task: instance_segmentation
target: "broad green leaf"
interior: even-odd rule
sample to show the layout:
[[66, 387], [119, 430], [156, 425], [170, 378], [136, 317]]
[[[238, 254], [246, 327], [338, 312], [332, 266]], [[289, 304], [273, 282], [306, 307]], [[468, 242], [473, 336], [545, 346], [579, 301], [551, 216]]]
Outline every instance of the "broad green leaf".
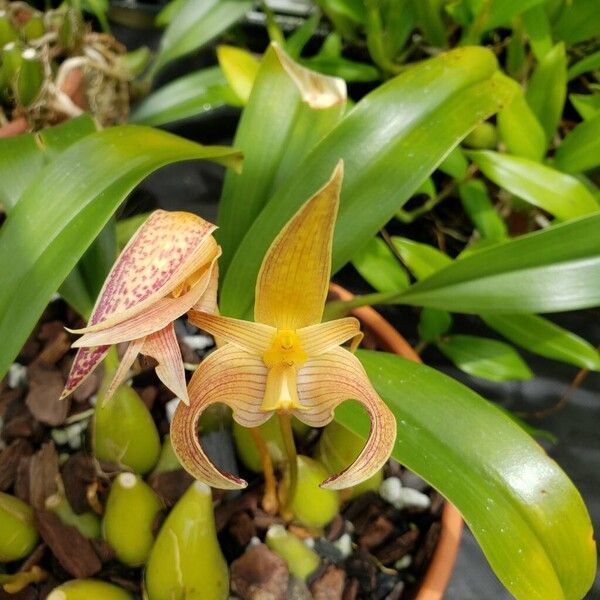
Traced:
[[230, 148], [203, 146], [154, 129], [130, 125], [111, 128], [86, 136], [51, 161], [25, 189], [10, 217], [0, 230], [0, 268], [3, 274], [3, 284], [0, 288], [0, 337], [3, 341], [0, 351], [0, 377], [4, 374], [29, 334], [53, 293], [60, 285], [130, 191], [149, 173], [171, 162], [194, 159], [208, 159], [230, 166], [239, 165], [240, 154]]
[[179, 78], [153, 92], [134, 107], [129, 119], [133, 123], [157, 126], [209, 112], [228, 104], [239, 105], [239, 100], [229, 87], [221, 70], [217, 67], [211, 67]]
[[543, 128], [527, 102], [521, 90], [520, 86], [513, 81], [514, 93], [512, 100], [497, 116], [497, 125], [500, 136], [510, 153], [538, 161], [544, 156], [546, 148], [546, 136]]
[[90, 115], [86, 114], [54, 127], [45, 129], [38, 132], [25, 134], [14, 137], [0, 139], [0, 180], [2, 184], [0, 188], [0, 203], [8, 213], [13, 208], [23, 191], [41, 169], [46, 164], [75, 141], [97, 130], [95, 122]]
[[554, 30], [555, 36], [570, 45], [590, 39], [597, 38], [600, 30], [600, 12], [598, 8], [597, 0], [569, 0], [571, 1], [562, 3], [562, 9], [554, 24]]
[[230, 172], [226, 174], [219, 207], [219, 228], [217, 236], [223, 248], [223, 253], [220, 259], [220, 271], [225, 273], [237, 247], [271, 195], [278, 181], [297, 165], [317, 142], [339, 121], [345, 109], [346, 89], [343, 81], [314, 73], [295, 63], [276, 45], [272, 44], [263, 57], [249, 101], [242, 114], [234, 140], [234, 146], [244, 152], [244, 166], [241, 174]]
[[420, 338], [425, 342], [433, 342], [448, 331], [452, 325], [453, 320], [451, 315], [447, 311], [426, 307], [421, 311], [418, 329]]
[[303, 49], [315, 33], [320, 23], [321, 15], [319, 14], [314, 14], [307, 19], [286, 39], [285, 48], [289, 56], [295, 60], [299, 59]]
[[343, 120], [323, 139], [279, 186], [242, 241], [226, 275], [221, 290], [221, 307], [225, 315], [246, 315], [253, 304], [254, 283], [265, 252], [277, 233], [303, 202], [321, 187], [340, 158], [345, 161], [345, 172], [333, 249], [333, 267], [334, 273], [350, 260], [355, 251], [367, 242], [405, 203], [424, 180], [475, 125], [497, 111], [510, 98], [510, 91], [495, 77], [496, 63], [492, 54], [484, 48], [461, 48], [420, 63], [366, 95]]
[[586, 72], [600, 70], [600, 50], [596, 51], [596, 52], [589, 54], [568, 68], [568, 79], [571, 80]]
[[464, 154], [461, 148], [457, 146], [450, 152], [438, 166], [439, 170], [453, 178], [459, 180], [465, 178], [467, 174], [469, 163]]
[[447, 45], [445, 28], [441, 17], [442, 3], [437, 0], [413, 0], [414, 8], [416, 12], [417, 26], [421, 30], [426, 41], [430, 44], [437, 47], [444, 47]]
[[557, 129], [561, 117], [566, 96], [567, 80], [567, 73], [565, 47], [563, 43], [559, 43], [542, 58], [532, 76], [526, 91], [526, 98], [528, 103], [545, 131], [547, 143], [551, 140]]
[[252, 88], [260, 63], [253, 54], [244, 49], [231, 46], [221, 45], [217, 49], [217, 57], [222, 71], [230, 87], [237, 96], [242, 104], [247, 104]]
[[[528, 600], [571, 599], [583, 597], [593, 582], [596, 568], [596, 552], [590, 517], [578, 491], [566, 475], [533, 439], [500, 410], [463, 385], [432, 369], [386, 353], [358, 351], [358, 355], [376, 389], [395, 415], [399, 432], [392, 456], [438, 489], [462, 514], [495, 572], [513, 596]], [[346, 402], [336, 409], [336, 420], [356, 434], [366, 437], [369, 431], [369, 421], [358, 403]]]
[[179, 4], [174, 14], [170, 15], [170, 22], [162, 36], [156, 59], [150, 71], [153, 76], [168, 63], [201, 47], [218, 36], [243, 17], [252, 8], [252, 2], [248, 0], [187, 0]]
[[600, 93], [594, 94], [570, 94], [568, 98], [584, 121], [591, 119], [600, 112]]
[[556, 167], [567, 172], [572, 173], [582, 172], [596, 168], [600, 163], [600, 112], [592, 118], [578, 124], [562, 141], [555, 155], [555, 163]]
[[408, 275], [404, 269], [385, 242], [382, 238], [374, 237], [363, 249], [354, 255], [351, 262], [356, 269], [365, 280], [376, 290], [380, 292], [385, 292], [399, 290], [408, 288], [410, 282]]
[[467, 214], [483, 238], [494, 241], [499, 241], [508, 237], [506, 225], [496, 211], [487, 191], [485, 184], [481, 180], [473, 179], [463, 183], [459, 187], [459, 195], [463, 206]]
[[415, 284], [403, 293], [388, 298], [388, 302], [395, 302], [439, 308], [455, 312], [476, 313], [541, 313], [573, 310], [600, 305], [600, 237], [598, 233], [600, 226], [600, 212], [576, 220], [564, 223], [493, 246], [456, 261], [426, 279]]
[[406, 238], [398, 237], [393, 237], [392, 242], [399, 253], [404, 263], [418, 280], [426, 278], [432, 274], [450, 264], [453, 260], [441, 251], [429, 245], [417, 242]]
[[538, 61], [542, 60], [552, 47], [552, 36], [549, 19], [544, 6], [541, 3], [522, 13], [523, 26], [528, 37], [531, 47], [535, 56]]
[[452, 335], [437, 341], [437, 348], [461, 370], [471, 375], [494, 381], [505, 381], [531, 379], [532, 375], [530, 370], [519, 354], [510, 346], [502, 342], [492, 339], [468, 335]]
[[525, 158], [489, 151], [469, 151], [468, 155], [479, 167], [486, 177], [499, 186], [533, 205], [543, 209], [562, 220], [571, 219], [600, 210], [600, 206], [588, 189], [574, 177], [542, 164]]
[[462, 37], [461, 43], [478, 43], [483, 34], [504, 25], [508, 25], [517, 17], [522, 13], [544, 2], [544, 0], [484, 0], [470, 3], [473, 8], [477, 7], [472, 24]]
[[481, 314], [482, 318], [487, 325], [514, 343], [536, 354], [592, 370], [600, 370], [600, 353], [588, 342], [573, 333], [562, 328], [542, 317], [536, 315], [518, 314], [507, 315], [489, 314]]
[[183, 7], [187, 0], [171, 0], [160, 10], [155, 19], [155, 25], [158, 27], [166, 27], [171, 21], [177, 13]]

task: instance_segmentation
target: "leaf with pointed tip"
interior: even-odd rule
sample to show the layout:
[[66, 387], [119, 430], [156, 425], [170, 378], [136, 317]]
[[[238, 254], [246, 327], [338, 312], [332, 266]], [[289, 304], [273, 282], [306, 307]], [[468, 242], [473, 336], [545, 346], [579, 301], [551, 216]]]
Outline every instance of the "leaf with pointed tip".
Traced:
[[588, 120], [578, 124], [564, 139], [561, 143], [555, 155], [555, 163], [556, 167], [567, 172], [572, 173], [587, 171], [596, 168], [600, 163], [600, 112]]
[[556, 312], [590, 307], [600, 305], [600, 279], [597, 274], [600, 267], [600, 212], [590, 215], [492, 246], [456, 261], [387, 301], [422, 306], [429, 306], [455, 312], [484, 313]]
[[3, 284], [0, 290], [0, 338], [4, 339], [0, 352], [0, 375], [4, 374], [32, 329], [50, 298], [130, 191], [147, 175], [158, 168], [172, 162], [195, 159], [208, 159], [230, 166], [239, 166], [240, 154], [231, 148], [203, 146], [160, 131], [138, 126], [129, 125], [111, 128], [86, 136], [48, 164], [24, 191], [11, 215], [0, 231], [0, 263], [3, 274]]
[[486, 177], [501, 187], [533, 205], [543, 209], [561, 220], [568, 220], [598, 211], [600, 206], [590, 191], [578, 179], [535, 161], [523, 157], [513, 156], [491, 151], [471, 151], [467, 154], [479, 167]]
[[263, 257], [269, 245], [283, 225], [326, 178], [341, 157], [346, 165], [339, 216], [334, 239], [333, 270], [338, 270], [351, 259], [357, 247], [361, 247], [397, 212], [424, 180], [476, 124], [498, 111], [509, 98], [511, 92], [495, 75], [497, 66], [493, 55], [484, 48], [461, 48], [420, 63], [381, 86], [362, 99], [344, 119], [312, 149], [303, 161], [280, 184], [246, 234], [224, 277], [221, 293], [221, 307], [224, 313], [234, 316], [247, 316], [253, 303], [254, 283]]
[[[551, 598], [582, 598], [593, 582], [596, 568], [596, 554], [590, 517], [578, 491], [566, 475], [532, 438], [497, 408], [460, 383], [432, 369], [387, 353], [359, 350], [357, 354], [376, 389], [396, 416], [398, 433], [392, 456], [431, 484], [458, 508], [479, 543], [496, 574], [514, 596], [531, 600], [547, 600]], [[336, 421], [365, 439], [369, 430], [369, 421], [356, 403], [347, 402], [336, 409]]]

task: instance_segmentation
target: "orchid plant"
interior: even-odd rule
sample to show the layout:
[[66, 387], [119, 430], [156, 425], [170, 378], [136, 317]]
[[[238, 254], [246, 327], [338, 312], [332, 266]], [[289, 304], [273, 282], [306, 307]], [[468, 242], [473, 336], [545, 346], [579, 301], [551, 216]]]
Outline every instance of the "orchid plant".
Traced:
[[[90, 321], [76, 344], [79, 350], [63, 396], [75, 390], [114, 344], [128, 344], [109, 391], [118, 390], [139, 352], [156, 358], [158, 376], [180, 401], [173, 420], [173, 445], [186, 469], [214, 486], [239, 489], [245, 482], [211, 464], [197, 438], [197, 423], [214, 402], [228, 402], [238, 423], [255, 428], [270, 418], [281, 421], [290, 470], [294, 467], [290, 417], [321, 427], [331, 419], [368, 442], [355, 463], [323, 484], [336, 489], [364, 479], [391, 456], [431, 484], [459, 509], [500, 579], [517, 599], [582, 598], [594, 578], [596, 558], [590, 516], [574, 484], [519, 425], [477, 394], [436, 370], [383, 352], [356, 349], [361, 334], [354, 318], [345, 316], [354, 305], [381, 302], [416, 306], [430, 318], [433, 310], [477, 314], [518, 335], [527, 322], [545, 335], [547, 356], [556, 356], [556, 330], [535, 314], [597, 306], [600, 295], [597, 273], [600, 217], [589, 177], [576, 170], [576, 177], [519, 155], [514, 137], [504, 140], [511, 153], [461, 150], [458, 144], [483, 121], [495, 116], [504, 136], [523, 129], [506, 125], [532, 121], [520, 87], [501, 72], [493, 52], [481, 46], [463, 46], [406, 67], [349, 108], [344, 80], [306, 70], [277, 43], [268, 47], [244, 96], [245, 104], [232, 148], [203, 146], [151, 128], [129, 125], [99, 131], [85, 116], [52, 130], [4, 141], [6, 161], [0, 199], [8, 215], [0, 231], [0, 264], [7, 265], [0, 288], [0, 372], [6, 373], [53, 293], [57, 290]], [[403, 213], [403, 207], [437, 171], [451, 174], [468, 207], [473, 195], [481, 197], [480, 181], [464, 181], [478, 170], [514, 194], [546, 209], [544, 227], [532, 233], [490, 239], [456, 259], [422, 252], [415, 261], [405, 260], [418, 282], [395, 276], [392, 287], [373, 285], [380, 293], [324, 306], [328, 279], [346, 264], [372, 258], [366, 247], [392, 218], [416, 219], [420, 213]], [[204, 220], [179, 213], [154, 212], [126, 247], [112, 269], [97, 265], [89, 248], [132, 189], [148, 174], [168, 163], [194, 159], [212, 160], [228, 168], [219, 207], [218, 230]], [[187, 314], [191, 322], [214, 335], [218, 348], [203, 360], [187, 386], [172, 321]], [[559, 354], [580, 355], [597, 365], [598, 353], [563, 334]], [[539, 91], [555, 63], [566, 68], [560, 43], [540, 68]], [[448, 350], [445, 328], [437, 326], [427, 339]], [[558, 195], [540, 185], [550, 179], [564, 185]], [[369, 416], [347, 401], [359, 399]], [[564, 202], [573, 192], [580, 198], [574, 205]], [[121, 405], [116, 392], [106, 406]], [[402, 241], [401, 255], [415, 247]], [[538, 93], [541, 112], [549, 108]]]

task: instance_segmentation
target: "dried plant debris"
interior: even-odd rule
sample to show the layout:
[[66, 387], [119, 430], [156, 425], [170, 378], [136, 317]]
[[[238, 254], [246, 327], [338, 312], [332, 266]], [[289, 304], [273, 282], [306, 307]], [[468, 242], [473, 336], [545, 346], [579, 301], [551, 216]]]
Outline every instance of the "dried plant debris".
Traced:
[[[437, 543], [443, 499], [421, 480], [392, 461], [385, 469], [386, 476], [379, 493], [370, 491], [344, 504], [340, 513], [323, 529], [306, 528], [267, 513], [260, 507], [264, 490], [260, 476], [249, 474], [250, 487], [237, 495], [213, 489], [215, 520], [220, 546], [230, 567], [231, 593], [239, 599], [321, 600], [402, 600], [410, 597]], [[57, 585], [75, 577], [94, 577], [115, 584], [136, 594], [141, 594], [142, 568], [130, 568], [119, 562], [112, 547], [100, 537], [86, 538], [79, 530], [63, 521], [57, 512], [47, 510], [47, 497], [60, 494], [74, 515], [102, 515], [112, 480], [123, 470], [121, 466], [97, 461], [91, 453], [89, 419], [101, 377], [92, 379], [89, 386], [80, 388], [71, 403], [54, 404], [69, 370], [74, 352], [65, 350], [64, 327], [76, 327], [81, 323], [60, 300], [51, 304], [24, 347], [9, 375], [0, 384], [0, 491], [13, 494], [33, 507], [41, 540], [28, 558], [1, 567], [6, 573], [28, 572], [35, 566], [48, 575], [45, 581], [27, 583], [19, 593], [9, 595], [0, 587], [0, 600], [41, 600]], [[282, 525], [317, 554], [319, 565], [304, 581], [292, 576], [284, 559], [263, 543], [269, 528]], [[133, 385], [150, 411], [161, 434], [168, 433], [168, 406], [173, 396], [160, 383], [152, 369], [134, 367]], [[165, 508], [157, 514], [152, 530], [155, 536], [169, 511], [193, 481], [185, 471], [172, 466], [150, 473], [145, 480], [160, 498]], [[190, 362], [198, 363], [211, 346], [184, 322], [178, 324], [179, 343], [186, 347]], [[227, 432], [220, 431], [218, 444], [232, 444]], [[313, 437], [303, 450], [310, 454], [315, 441]]]

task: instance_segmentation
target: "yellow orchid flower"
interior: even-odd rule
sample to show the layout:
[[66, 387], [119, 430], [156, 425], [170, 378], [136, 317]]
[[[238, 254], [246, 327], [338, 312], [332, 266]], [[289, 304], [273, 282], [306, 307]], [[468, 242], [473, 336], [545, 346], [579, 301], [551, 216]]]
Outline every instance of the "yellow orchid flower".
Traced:
[[331, 271], [332, 238], [338, 208], [343, 169], [340, 162], [327, 184], [305, 203], [274, 240], [263, 261], [256, 285], [255, 323], [192, 310], [189, 321], [227, 343], [206, 358], [195, 372], [189, 385], [190, 406], [178, 405], [171, 427], [172, 444], [182, 464], [192, 475], [214, 487], [229, 489], [243, 488], [247, 485], [244, 480], [219, 470], [204, 453], [197, 436], [197, 427], [202, 412], [212, 403], [224, 403], [231, 406], [235, 420], [245, 427], [257, 427], [275, 414], [293, 415], [308, 425], [322, 427], [332, 420], [335, 407], [344, 400], [355, 399], [364, 405], [371, 419], [371, 432], [365, 447], [354, 463], [341, 473], [323, 481], [322, 487], [338, 489], [352, 486], [369, 477], [384, 465], [391, 452], [397, 431], [394, 416], [374, 390], [358, 358], [340, 345], [352, 339], [356, 346], [362, 337], [357, 319], [351, 317], [321, 323]]
[[130, 342], [104, 398], [105, 403], [125, 378], [138, 353], [152, 356], [158, 363], [156, 370], [158, 376], [171, 391], [185, 402], [189, 403], [182, 357], [175, 334], [173, 321], [194, 307], [207, 311], [216, 310], [217, 260], [221, 252], [212, 234], [216, 226], [191, 213], [158, 210], [152, 213], [125, 247], [109, 273], [86, 328], [70, 331], [85, 334], [72, 345], [79, 348], [75, 358], [61, 398], [68, 396], [82, 383], [105, 356], [113, 343]]

